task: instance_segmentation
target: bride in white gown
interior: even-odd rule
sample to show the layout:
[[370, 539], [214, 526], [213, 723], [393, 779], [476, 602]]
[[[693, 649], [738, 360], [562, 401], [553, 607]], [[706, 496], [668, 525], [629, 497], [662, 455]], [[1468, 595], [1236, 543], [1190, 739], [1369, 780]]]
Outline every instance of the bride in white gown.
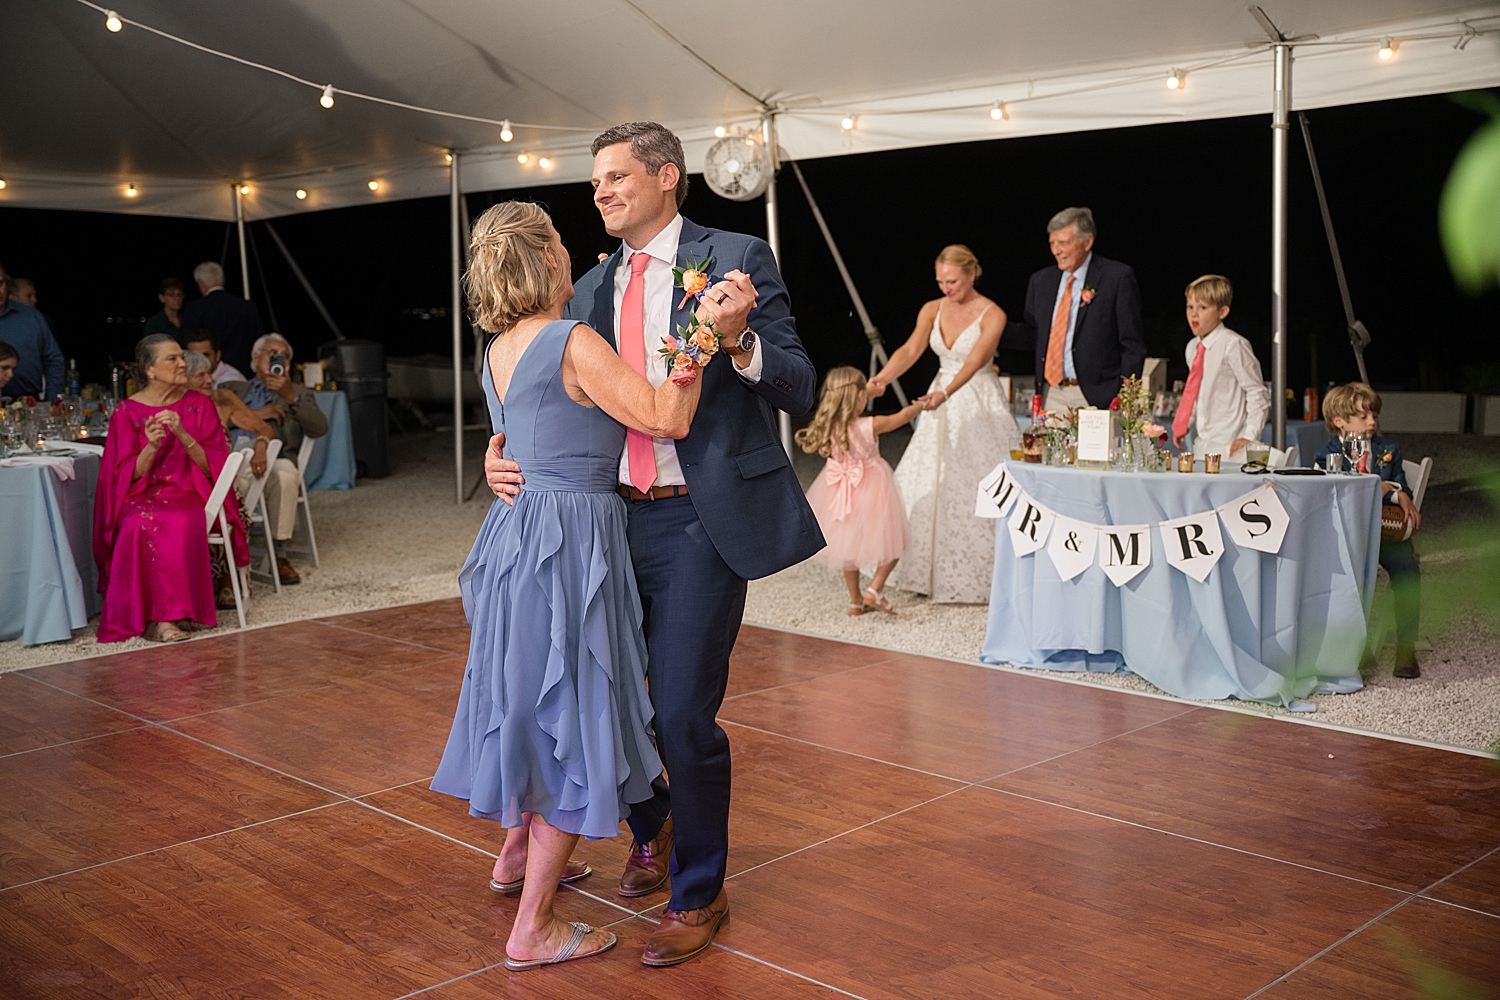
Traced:
[[891, 381], [907, 371], [929, 347], [939, 357], [940, 369], [923, 400], [933, 412], [924, 413], [894, 474], [911, 523], [912, 545], [896, 569], [895, 587], [927, 595], [939, 603], [987, 603], [991, 586], [995, 521], [974, 516], [974, 499], [979, 480], [1021, 443], [1021, 435], [991, 363], [1006, 322], [1006, 314], [991, 300], [975, 291], [974, 282], [982, 270], [967, 246], [947, 246], [935, 261], [936, 278], [943, 297], [923, 305], [912, 335], [868, 385], [869, 395], [880, 396]]

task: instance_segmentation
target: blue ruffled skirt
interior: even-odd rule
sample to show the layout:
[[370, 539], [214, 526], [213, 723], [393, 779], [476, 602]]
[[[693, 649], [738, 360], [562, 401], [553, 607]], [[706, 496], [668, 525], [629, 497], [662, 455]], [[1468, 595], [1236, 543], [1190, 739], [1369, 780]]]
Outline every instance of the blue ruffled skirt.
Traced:
[[641, 606], [628, 550], [624, 502], [615, 494], [523, 491], [515, 506], [494, 502], [458, 579], [471, 634], [470, 652], [451, 735], [431, 788], [470, 801], [470, 814], [518, 827], [524, 812], [535, 812], [560, 830], [595, 838], [615, 836], [632, 803], [651, 798], [651, 782], [663, 771], [649, 732], [652, 713], [645, 680], [646, 658]]

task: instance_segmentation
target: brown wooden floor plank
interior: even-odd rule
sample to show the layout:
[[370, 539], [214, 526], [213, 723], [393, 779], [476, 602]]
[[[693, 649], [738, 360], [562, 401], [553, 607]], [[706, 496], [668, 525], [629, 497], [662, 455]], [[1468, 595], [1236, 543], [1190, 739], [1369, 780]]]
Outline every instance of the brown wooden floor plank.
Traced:
[[0, 885], [9, 886], [140, 853], [324, 804], [334, 798], [299, 782], [154, 726], [0, 758], [0, 782], [5, 804], [0, 825]]
[[834, 1000], [842, 994], [716, 947], [685, 964], [669, 969], [653, 969], [640, 964], [640, 954], [654, 925], [640, 917], [610, 926], [620, 942], [608, 953], [546, 969], [516, 974], [500, 968], [440, 987], [422, 996], [437, 1000], [492, 1000], [496, 997], [523, 997], [535, 1000], [663, 1000], [679, 998], [706, 1000]]
[[1451, 877], [1427, 894], [1436, 899], [1443, 900], [1500, 917], [1500, 852], [1496, 852]]
[[459, 597], [333, 617], [316, 620], [321, 623], [427, 646], [452, 654], [468, 655], [470, 632]]
[[452, 724], [465, 662], [451, 656], [423, 666], [376, 674], [365, 679], [343, 681], [321, 689], [178, 720], [169, 724], [175, 729], [254, 760], [259, 761], [345, 795], [361, 795], [432, 775], [437, 766]]
[[0, 756], [26, 751], [142, 726], [138, 719], [29, 679], [20, 671], [0, 675]]
[[756, 691], [887, 661], [901, 655], [890, 651], [742, 624], [731, 658], [727, 697], [732, 698]]
[[1004, 671], [902, 654], [891, 660], [861, 669], [745, 696], [726, 702], [720, 714], [727, 720], [967, 781], [977, 781], [1195, 709], [1173, 702], [1019, 676]]
[[188, 642], [33, 668], [33, 677], [156, 722], [316, 689], [341, 679], [419, 665], [442, 657], [441, 652], [308, 622], [297, 622], [260, 629], [239, 631]]
[[[74, 997], [85, 995], [391, 998], [500, 961], [518, 901], [497, 895], [473, 877], [472, 851], [350, 802], [18, 889], [0, 896], [0, 976], [6, 998]], [[615, 918], [616, 912], [576, 893], [561, 893], [556, 906], [560, 918], [603, 924]], [[154, 981], [169, 984], [177, 993], [145, 988]]]
[[1087, 750], [989, 782], [993, 786], [1415, 892], [1500, 845], [1500, 771], [1485, 759], [1342, 732], [1205, 709]]
[[1500, 918], [1476, 914], [1418, 897], [1261, 995], [1264, 1000], [1455, 1000], [1500, 1000]]
[[1058, 997], [1165, 998], [1244, 997], [1401, 900], [1391, 891], [976, 788], [963, 791], [729, 881], [731, 919], [719, 942], [867, 998], [982, 996], [1051, 999]]

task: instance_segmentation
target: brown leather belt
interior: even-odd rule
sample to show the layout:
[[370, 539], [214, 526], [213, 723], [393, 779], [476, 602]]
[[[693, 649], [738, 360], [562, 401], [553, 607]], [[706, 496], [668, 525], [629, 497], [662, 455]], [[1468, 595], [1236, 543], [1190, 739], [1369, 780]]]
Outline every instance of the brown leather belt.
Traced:
[[653, 500], [688, 495], [688, 488], [684, 485], [668, 485], [652, 487], [649, 492], [644, 492], [632, 486], [625, 484], [617, 484], [617, 491], [623, 498], [640, 501]]
[[1075, 378], [1065, 378], [1054, 387], [1060, 388], [1075, 387], [1079, 386], [1079, 381]]

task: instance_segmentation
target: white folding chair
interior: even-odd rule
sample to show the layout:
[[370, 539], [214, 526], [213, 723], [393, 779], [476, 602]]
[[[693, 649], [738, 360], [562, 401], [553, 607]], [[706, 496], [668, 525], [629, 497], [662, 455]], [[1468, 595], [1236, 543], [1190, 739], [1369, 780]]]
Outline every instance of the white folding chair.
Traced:
[[316, 439], [304, 436], [297, 456], [298, 482], [298, 507], [305, 517], [309, 550], [315, 567], [320, 565], [307, 488], [305, 481], [305, 471], [316, 443]]
[[1298, 447], [1293, 445], [1284, 452], [1274, 447], [1271, 448], [1268, 460], [1268, 467], [1274, 469], [1295, 467], [1298, 459]]
[[[266, 452], [267, 465], [265, 474], [252, 478], [251, 484], [242, 503], [242, 508], [246, 521], [247, 537], [251, 526], [261, 525], [265, 539], [269, 571], [264, 573], [272, 579], [275, 592], [279, 594], [282, 590], [273, 535], [270, 524], [264, 491], [267, 479], [280, 453], [282, 442], [277, 438], [269, 442]], [[247, 466], [253, 460], [253, 448], [248, 447], [238, 450]]]
[[232, 543], [231, 529], [224, 508], [225, 500], [239, 472], [244, 456], [239, 452], [230, 452], [216, 480], [209, 499], [205, 506], [206, 524], [209, 546], [218, 545], [223, 547], [232, 587], [240, 626], [243, 630], [246, 625], [239, 568], [236, 564]]
[[1411, 489], [1413, 505], [1420, 512], [1423, 500], [1433, 464], [1432, 456], [1426, 456], [1418, 463], [1403, 459], [1403, 469], [1407, 482]]

